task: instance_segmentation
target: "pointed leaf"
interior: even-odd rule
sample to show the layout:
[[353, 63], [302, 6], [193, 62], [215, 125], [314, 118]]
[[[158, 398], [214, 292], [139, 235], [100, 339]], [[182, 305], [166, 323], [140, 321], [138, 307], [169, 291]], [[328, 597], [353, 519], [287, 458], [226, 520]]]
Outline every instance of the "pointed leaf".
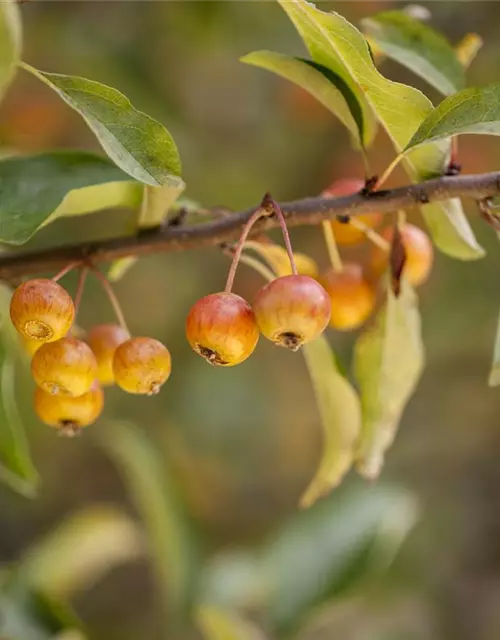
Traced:
[[435, 244], [449, 256], [460, 260], [476, 260], [481, 258], [485, 255], [485, 251], [476, 238], [463, 209], [460, 199], [454, 198], [438, 203], [430, 203], [422, 206], [421, 211], [429, 231]]
[[114, 508], [102, 506], [94, 506], [79, 512], [68, 519], [35, 544], [17, 566], [13, 578], [17, 585], [47, 594], [51, 597], [68, 599], [74, 596], [78, 591], [91, 588], [102, 576], [117, 566], [134, 560], [143, 555], [144, 549], [144, 540], [135, 523], [127, 516]]
[[168, 475], [165, 462], [158, 448], [136, 427], [127, 423], [111, 423], [101, 435], [101, 441], [106, 450], [117, 463], [132, 496], [143, 517], [148, 533], [153, 566], [157, 574], [158, 584], [164, 600], [164, 612], [168, 614], [169, 619], [177, 622], [187, 614], [192, 602], [195, 577], [198, 569], [199, 551], [194, 532], [183, 510], [172, 482]]
[[309, 486], [301, 497], [301, 506], [307, 507], [328, 493], [339, 484], [352, 465], [354, 452], [354, 445], [359, 435], [361, 424], [361, 408], [358, 395], [348, 381], [339, 371], [336, 365], [334, 355], [325, 337], [322, 336], [302, 348], [315, 393], [324, 433], [323, 452], [319, 467]]
[[15, 393], [14, 356], [13, 329], [10, 324], [9, 311], [11, 292], [7, 286], [0, 284], [0, 479], [6, 482], [15, 490], [29, 497], [33, 497], [36, 492], [38, 481], [38, 476], [30, 457], [27, 440], [18, 410]]
[[18, 4], [15, 0], [3, 0], [0, 4], [0, 100], [16, 71], [21, 52], [22, 40], [22, 29], [20, 12]]
[[465, 35], [463, 39], [459, 42], [455, 48], [455, 53], [457, 58], [464, 69], [468, 69], [479, 52], [483, 45], [483, 40], [477, 33], [470, 33]]
[[386, 56], [402, 64], [425, 80], [441, 93], [448, 95], [455, 93], [465, 87], [465, 76], [463, 68], [456, 56], [455, 51], [444, 36], [426, 24], [402, 11], [387, 11], [365, 18], [362, 22], [363, 29], [368, 36]]
[[492, 85], [485, 87], [471, 87], [445, 99], [431, 112], [421, 124], [405, 148], [405, 152], [410, 152], [417, 147], [446, 139], [459, 134], [475, 134], [500, 135], [500, 85]]
[[241, 617], [237, 612], [205, 605], [198, 608], [196, 615], [197, 622], [203, 636], [204, 640], [265, 640], [265, 636], [257, 626]]
[[181, 163], [177, 148], [172, 137], [165, 127], [147, 115], [135, 109], [127, 98], [117, 90], [98, 82], [79, 77], [43, 72], [23, 63], [24, 68], [50, 87], [71, 107], [81, 115], [94, 133], [108, 156], [124, 171], [140, 182], [154, 186], [178, 184], [181, 171]]
[[354, 363], [355, 374], [359, 384], [363, 411], [363, 423], [356, 456], [358, 469], [363, 476], [370, 479], [377, 478], [382, 468], [385, 453], [393, 441], [402, 415], [407, 403], [415, 390], [422, 372], [424, 361], [424, 350], [421, 337], [420, 322], [416, 295], [408, 284], [403, 279], [401, 294], [397, 299], [389, 289], [386, 305], [381, 311], [374, 325], [362, 334], [358, 340], [355, 348]]
[[170, 208], [184, 190], [186, 185], [181, 179], [177, 183], [173, 183], [160, 187], [145, 186], [143, 195], [143, 199], [138, 219], [138, 226], [141, 228], [153, 228], [159, 226], [164, 220]]
[[497, 332], [495, 341], [492, 366], [490, 371], [489, 380], [489, 385], [493, 387], [500, 385], [500, 316], [499, 318]]
[[310, 93], [339, 119], [349, 131], [360, 147], [367, 146], [371, 143], [376, 131], [376, 123], [372, 117], [365, 122], [361, 106], [358, 102], [356, 96], [342, 78], [329, 69], [309, 61], [269, 51], [256, 51], [241, 58], [242, 62], [269, 70], [293, 82]]
[[[404, 149], [414, 132], [433, 109], [432, 103], [417, 89], [391, 81], [380, 74], [374, 64], [366, 41], [358, 30], [336, 12], [325, 13], [304, 0], [279, 0], [303, 39], [314, 61], [335, 71], [340, 65], [349, 76], [351, 82], [362, 92], [399, 153]], [[426, 145], [410, 154], [405, 161], [410, 178], [415, 182], [420, 182], [433, 176], [441, 175], [447, 162], [450, 149], [449, 140], [438, 144]], [[442, 214], [442, 234], [434, 240], [439, 248], [446, 253], [456, 256], [457, 250], [469, 234], [462, 234], [456, 228], [463, 226], [463, 219], [456, 220], [451, 209], [447, 214]], [[478, 257], [475, 243], [459, 256], [464, 259], [470, 259], [471, 255]], [[441, 211], [441, 204], [436, 204], [437, 210]]]
[[122, 258], [118, 259], [112, 262], [108, 270], [107, 277], [112, 282], [117, 282], [137, 263], [138, 259], [135, 255]]
[[78, 215], [112, 207], [137, 207], [141, 201], [143, 186], [137, 182], [132, 181], [130, 177], [105, 158], [90, 153], [78, 151], [61, 151], [44, 153], [31, 156], [3, 158], [0, 163], [0, 241], [16, 244], [26, 242], [41, 226], [62, 216]]

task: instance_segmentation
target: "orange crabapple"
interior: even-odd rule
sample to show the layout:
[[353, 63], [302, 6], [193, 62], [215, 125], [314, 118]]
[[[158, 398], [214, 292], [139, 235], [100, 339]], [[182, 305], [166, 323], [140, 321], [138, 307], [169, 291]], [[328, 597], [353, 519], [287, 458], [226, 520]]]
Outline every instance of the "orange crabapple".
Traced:
[[241, 363], [251, 355], [257, 344], [259, 337], [259, 331], [254, 313], [250, 305], [242, 298], [234, 293], [226, 292], [218, 292], [206, 296], [197, 301], [190, 309], [186, 322], [186, 337], [193, 350], [199, 354], [212, 365], [225, 366], [233, 366]]
[[331, 268], [326, 270], [319, 279], [330, 297], [331, 305], [331, 311], [330, 326], [340, 331], [349, 331], [359, 328], [367, 319], [374, 309], [376, 301], [376, 294], [372, 286], [365, 280], [361, 265], [354, 263], [344, 263], [342, 271], [335, 271]]
[[113, 358], [113, 372], [115, 381], [120, 388], [129, 393], [136, 394], [153, 395], [159, 392], [160, 388], [169, 378], [171, 371], [171, 357], [167, 348], [158, 340], [148, 337], [132, 337], [123, 342], [116, 348]]
[[258, 325], [262, 334], [277, 345], [296, 351], [304, 344], [313, 340], [324, 331], [330, 319], [331, 309], [330, 299], [323, 286], [311, 277], [302, 275], [288, 275], [276, 278], [260, 289], [256, 296], [253, 306]]
[[[410, 284], [416, 287], [424, 283], [429, 277], [432, 267], [434, 255], [433, 246], [428, 236], [422, 229], [411, 224], [406, 223], [401, 229], [401, 236], [406, 254], [406, 260], [403, 270], [403, 274], [407, 279]], [[379, 278], [388, 267], [389, 259], [389, 253], [378, 246], [374, 246], [372, 250], [370, 264], [372, 273]], [[393, 227], [385, 227], [381, 233], [382, 237], [390, 243], [393, 237]]]
[[126, 329], [117, 324], [104, 324], [93, 327], [88, 334], [87, 341], [93, 352], [96, 358], [98, 367], [97, 374], [97, 378], [102, 385], [112, 385], [115, 381], [113, 370], [113, 357], [118, 346], [130, 338], [129, 334]]
[[12, 322], [19, 333], [29, 340], [36, 340], [43, 343], [55, 341], [65, 336], [73, 324], [75, 312], [73, 300], [63, 287], [51, 280], [41, 278], [29, 280], [17, 287], [13, 294], [10, 305], [10, 314]]
[[84, 342], [72, 337], [65, 337], [57, 341], [42, 345], [34, 354], [31, 365], [31, 371], [37, 385], [47, 392], [56, 395], [61, 395], [77, 397], [87, 393], [91, 388], [97, 376], [97, 361], [90, 347]]
[[[348, 223], [344, 223], [337, 220], [332, 220], [331, 225], [335, 236], [336, 242], [340, 245], [352, 245], [361, 242], [365, 239], [365, 235], [363, 231]], [[322, 196], [327, 197], [337, 197], [350, 195], [360, 192], [365, 186], [365, 181], [354, 178], [341, 178], [332, 183], [329, 187], [322, 191]], [[383, 216], [379, 213], [357, 215], [356, 220], [360, 221], [370, 228], [376, 228], [381, 222]]]

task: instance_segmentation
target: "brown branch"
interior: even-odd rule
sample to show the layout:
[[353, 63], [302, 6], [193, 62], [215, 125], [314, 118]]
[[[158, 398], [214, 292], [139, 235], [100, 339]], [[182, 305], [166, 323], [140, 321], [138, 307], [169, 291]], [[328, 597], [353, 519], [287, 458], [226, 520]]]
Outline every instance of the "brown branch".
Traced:
[[[184, 226], [173, 225], [141, 232], [135, 235], [81, 243], [36, 251], [4, 254], [0, 257], [0, 279], [8, 280], [31, 274], [60, 269], [70, 262], [85, 261], [95, 264], [129, 256], [138, 256], [169, 251], [179, 251], [217, 245], [237, 240], [242, 228], [255, 209], [249, 209], [204, 223]], [[484, 174], [442, 177], [414, 185], [372, 193], [367, 195], [356, 194], [351, 196], [332, 198], [315, 197], [281, 204], [288, 226], [315, 225], [326, 219], [344, 215], [352, 216], [376, 212], [386, 213], [416, 205], [445, 200], [454, 197], [480, 200], [500, 194], [500, 172]], [[252, 229], [252, 237], [279, 226], [276, 216], [261, 218]]]

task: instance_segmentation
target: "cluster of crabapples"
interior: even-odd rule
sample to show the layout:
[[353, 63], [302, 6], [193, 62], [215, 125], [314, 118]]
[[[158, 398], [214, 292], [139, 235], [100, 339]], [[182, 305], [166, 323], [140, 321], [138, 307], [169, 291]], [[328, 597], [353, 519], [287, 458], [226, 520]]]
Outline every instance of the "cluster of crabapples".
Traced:
[[126, 329], [117, 324], [104, 324], [96, 326], [90, 330], [84, 341], [74, 335], [75, 305], [69, 293], [53, 279], [32, 279], [22, 284], [14, 291], [10, 306], [10, 315], [14, 326], [20, 335], [26, 351], [32, 356], [31, 371], [36, 384], [34, 403], [35, 412], [43, 422], [58, 429], [65, 435], [74, 435], [82, 428], [94, 423], [101, 413], [104, 405], [103, 387], [115, 383], [125, 391], [136, 394], [155, 394], [169, 377], [171, 370], [171, 359], [169, 351], [161, 342], [149, 337], [130, 337]]
[[[235, 255], [225, 291], [208, 295], [197, 301], [190, 310], [186, 322], [186, 336], [193, 350], [213, 365], [228, 367], [242, 363], [253, 353], [261, 334], [277, 345], [296, 351], [322, 334], [329, 324], [336, 330], [347, 331], [359, 328], [375, 309], [378, 282], [388, 266], [390, 245], [394, 231], [392, 227], [385, 227], [380, 233], [373, 230], [381, 224], [381, 214], [357, 216], [355, 225], [335, 220], [330, 223], [336, 245], [354, 245], [371, 236], [376, 237], [366, 269], [356, 262], [345, 262], [318, 274], [315, 261], [298, 253], [294, 261], [283, 216], [277, 204], [273, 202], [275, 213], [279, 214], [293, 273], [276, 277], [258, 291], [252, 305], [231, 290], [234, 273], [251, 224], [243, 232]], [[12, 296], [10, 311], [12, 322], [21, 336], [26, 351], [32, 356], [31, 369], [36, 385], [34, 408], [41, 421], [70, 436], [96, 421], [104, 406], [103, 386], [116, 384], [128, 393], [149, 395], [156, 394], [171, 374], [171, 358], [168, 349], [160, 341], [147, 337], [131, 337], [123, 324], [102, 324], [91, 329], [83, 340], [74, 327], [75, 305], [69, 293], [56, 281], [60, 275], [52, 279], [31, 279], [20, 285]], [[432, 267], [433, 251], [429, 238], [416, 226], [406, 223], [399, 229], [405, 250], [404, 275], [414, 287], [426, 281]], [[365, 186], [361, 180], [345, 179], [336, 182], [321, 195], [336, 197], [358, 192]]]
[[[366, 275], [362, 266], [355, 262], [348, 262], [319, 274], [313, 261], [306, 256], [296, 260], [298, 273], [277, 277], [260, 289], [251, 305], [238, 295], [228, 292], [215, 293], [202, 298], [192, 307], [187, 320], [187, 338], [194, 350], [214, 365], [232, 366], [243, 362], [255, 349], [260, 333], [276, 344], [296, 351], [303, 345], [317, 338], [329, 325], [340, 332], [354, 330], [363, 325], [375, 308], [377, 296], [377, 285], [388, 266], [390, 246], [394, 231], [390, 225], [377, 234], [378, 244], [373, 246]], [[405, 252], [404, 274], [411, 285], [418, 286], [428, 278], [433, 263], [433, 247], [426, 233], [412, 224], [404, 224], [400, 230]], [[354, 245], [364, 240], [381, 222], [381, 214], [376, 213], [358, 216], [356, 226], [335, 220], [330, 223], [336, 243], [340, 245]], [[334, 197], [348, 195], [361, 191], [365, 186], [364, 181], [353, 179], [341, 179], [332, 184], [322, 195]]]

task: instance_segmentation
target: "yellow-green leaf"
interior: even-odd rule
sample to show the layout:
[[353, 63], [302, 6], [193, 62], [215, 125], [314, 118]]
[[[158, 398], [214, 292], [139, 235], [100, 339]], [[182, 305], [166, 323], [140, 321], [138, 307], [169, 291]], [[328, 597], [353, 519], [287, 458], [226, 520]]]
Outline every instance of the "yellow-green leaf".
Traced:
[[424, 349], [421, 336], [420, 321], [416, 294], [404, 280], [401, 293], [397, 299], [389, 288], [386, 305], [379, 314], [374, 325], [364, 332], [357, 341], [354, 356], [354, 370], [360, 389], [363, 412], [363, 423], [356, 454], [358, 469], [362, 475], [370, 479], [377, 478], [383, 465], [385, 453], [394, 440], [400, 420], [407, 403], [415, 390], [422, 372], [424, 361]]
[[363, 19], [362, 24], [364, 30], [367, 35], [386, 56], [405, 66], [428, 82], [441, 93], [449, 95], [465, 87], [465, 77], [464, 70], [457, 57], [453, 48], [444, 36], [428, 25], [402, 11], [387, 11]]
[[500, 135], [500, 84], [483, 87], [471, 87], [444, 99], [426, 118], [420, 125], [406, 146], [405, 153], [413, 153], [416, 148], [426, 148], [430, 142], [438, 142], [457, 135], [468, 134]]
[[465, 35], [463, 39], [455, 46], [455, 53], [457, 58], [464, 69], [467, 69], [471, 64], [479, 52], [483, 45], [483, 40], [477, 33], [470, 33]]
[[88, 152], [68, 151], [49, 152], [28, 156], [18, 156], [0, 159], [0, 241], [15, 244], [26, 242], [40, 227], [62, 216], [78, 215], [112, 207], [135, 207], [139, 205], [142, 197], [143, 185], [133, 180], [107, 159]]
[[338, 370], [333, 353], [325, 337], [322, 336], [311, 343], [304, 345], [302, 349], [314, 390], [322, 423], [324, 438], [323, 451], [317, 472], [301, 498], [301, 506], [308, 507], [339, 484], [352, 465], [354, 453], [354, 446], [360, 432], [361, 424], [361, 407], [358, 395], [349, 382]]
[[489, 385], [493, 387], [494, 386], [500, 386], [500, 316], [499, 318], [498, 325], [494, 348], [492, 366], [490, 371], [489, 380]]
[[0, 98], [2, 97], [15, 74], [18, 62], [20, 57], [22, 44], [22, 28], [20, 12], [18, 4], [15, 0], [3, 0], [0, 4]]
[[370, 111], [363, 110], [355, 95], [343, 79], [328, 68], [316, 64], [310, 61], [269, 51], [256, 51], [241, 58], [242, 62], [269, 70], [293, 82], [310, 93], [339, 119], [349, 131], [360, 147], [367, 146], [371, 143], [376, 132], [376, 121]]
[[[314, 61], [336, 71], [340, 66], [349, 77], [351, 89], [353, 84], [362, 93], [388, 134], [398, 152], [404, 149], [417, 128], [433, 109], [431, 101], [415, 88], [388, 80], [375, 67], [366, 41], [360, 32], [344, 18], [335, 12], [325, 13], [304, 0], [278, 0], [293, 22], [304, 41]], [[446, 253], [464, 259], [483, 256], [477, 249], [477, 242], [462, 248], [472, 232], [465, 234], [459, 230], [468, 222], [460, 216], [455, 220], [457, 208], [447, 209], [436, 203], [436, 208], [443, 217], [440, 236], [433, 238], [437, 246]], [[416, 183], [431, 177], [441, 175], [448, 161], [450, 146], [448, 139], [435, 144], [428, 144], [412, 152], [404, 161], [410, 177]]]
[[116, 89], [100, 83], [79, 77], [43, 72], [23, 63], [23, 67], [55, 91], [66, 103], [80, 114], [94, 133], [104, 150], [117, 166], [140, 182], [154, 186], [177, 184], [181, 171], [181, 163], [177, 148], [172, 137], [165, 127], [147, 115], [135, 109], [128, 99]]
[[163, 600], [163, 609], [172, 623], [181, 623], [189, 611], [194, 593], [194, 578], [198, 569], [199, 551], [194, 531], [184, 512], [174, 485], [169, 475], [160, 451], [139, 429], [129, 423], [122, 422], [109, 424], [100, 435], [102, 444], [118, 465], [130, 492], [143, 518], [147, 530], [153, 567], [156, 573], [159, 587]]
[[90, 588], [105, 574], [117, 566], [135, 560], [145, 553], [145, 542], [136, 524], [127, 516], [114, 508], [102, 506], [94, 506], [77, 513], [35, 544], [27, 553], [16, 568], [15, 577], [17, 584], [42, 592], [52, 597], [68, 600], [81, 590]]
[[246, 620], [235, 611], [225, 610], [218, 607], [205, 605], [199, 607], [196, 613], [196, 619], [204, 640], [265, 640], [265, 636], [257, 626]]
[[153, 228], [159, 226], [164, 220], [170, 208], [184, 190], [186, 185], [180, 178], [176, 181], [172, 180], [171, 183], [161, 187], [154, 187], [147, 185], [144, 187], [143, 199], [138, 219], [138, 226], [141, 228]]

